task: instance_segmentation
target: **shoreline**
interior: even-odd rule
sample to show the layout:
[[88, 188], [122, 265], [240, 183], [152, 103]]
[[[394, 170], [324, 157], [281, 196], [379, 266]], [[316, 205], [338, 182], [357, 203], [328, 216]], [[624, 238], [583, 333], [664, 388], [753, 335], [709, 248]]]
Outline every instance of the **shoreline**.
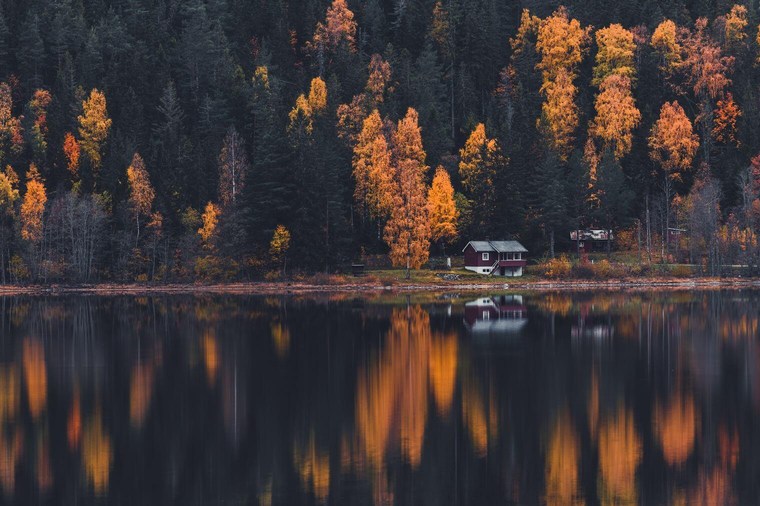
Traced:
[[679, 290], [760, 289], [760, 278], [631, 278], [626, 279], [592, 280], [536, 280], [500, 283], [468, 283], [452, 281], [384, 284], [380, 282], [353, 282], [329, 284], [311, 283], [307, 281], [248, 282], [199, 284], [193, 283], [143, 284], [133, 283], [60, 284], [40, 285], [0, 285], [0, 296], [90, 295], [114, 296], [125, 295], [139, 296], [152, 295], [190, 295], [194, 294], [237, 295], [290, 295], [347, 292], [375, 294], [401, 292], [435, 292], [458, 291], [464, 292], [541, 291], [562, 291], [619, 290], [630, 291]]

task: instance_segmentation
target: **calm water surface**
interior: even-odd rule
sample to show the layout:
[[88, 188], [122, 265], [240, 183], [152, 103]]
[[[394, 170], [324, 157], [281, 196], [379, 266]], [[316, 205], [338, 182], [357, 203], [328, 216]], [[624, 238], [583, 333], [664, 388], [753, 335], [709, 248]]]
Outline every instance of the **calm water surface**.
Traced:
[[208, 504], [212, 505], [387, 504], [755, 504], [760, 492], [760, 384], [760, 292], [564, 293], [520, 295], [423, 295], [363, 298], [346, 295], [307, 297], [208, 296], [3, 298], [0, 304], [0, 502], [11, 504]]

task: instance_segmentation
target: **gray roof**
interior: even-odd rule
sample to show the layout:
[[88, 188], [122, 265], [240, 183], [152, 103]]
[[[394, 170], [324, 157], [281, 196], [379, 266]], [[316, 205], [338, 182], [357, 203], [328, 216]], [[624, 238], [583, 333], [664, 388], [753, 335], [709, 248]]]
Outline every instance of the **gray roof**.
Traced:
[[507, 241], [503, 240], [501, 241], [471, 241], [463, 248], [466, 249], [470, 244], [476, 252], [480, 252], [495, 251], [501, 253], [528, 252], [527, 249], [517, 241]]

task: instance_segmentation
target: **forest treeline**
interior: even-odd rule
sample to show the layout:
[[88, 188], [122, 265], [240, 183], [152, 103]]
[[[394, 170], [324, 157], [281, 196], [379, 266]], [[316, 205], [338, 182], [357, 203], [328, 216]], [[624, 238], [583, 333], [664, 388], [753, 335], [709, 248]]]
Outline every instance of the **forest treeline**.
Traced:
[[[558, 4], [472, 0], [254, 0], [39, 0], [20, 2], [4, 0], [0, 7], [0, 281], [168, 280], [257, 277], [285, 270], [332, 271], [371, 254], [387, 254], [394, 265], [418, 268], [434, 255], [477, 238], [516, 238], [524, 243], [535, 257], [571, 248], [568, 231], [581, 227], [614, 228], [622, 248], [638, 244], [655, 257], [701, 264], [714, 273], [725, 263], [758, 264], [757, 228], [760, 223], [760, 32], [757, 6], [702, 0], [607, 2], [580, 0]], [[677, 242], [662, 241], [669, 228], [680, 230]]]

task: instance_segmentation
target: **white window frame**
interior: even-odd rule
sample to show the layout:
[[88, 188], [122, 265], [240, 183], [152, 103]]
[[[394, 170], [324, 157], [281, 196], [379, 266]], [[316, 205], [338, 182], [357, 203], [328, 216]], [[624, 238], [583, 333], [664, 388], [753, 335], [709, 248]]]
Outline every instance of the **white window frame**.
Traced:
[[481, 257], [482, 259], [482, 261], [489, 261], [490, 257], [489, 252], [483, 252]]

